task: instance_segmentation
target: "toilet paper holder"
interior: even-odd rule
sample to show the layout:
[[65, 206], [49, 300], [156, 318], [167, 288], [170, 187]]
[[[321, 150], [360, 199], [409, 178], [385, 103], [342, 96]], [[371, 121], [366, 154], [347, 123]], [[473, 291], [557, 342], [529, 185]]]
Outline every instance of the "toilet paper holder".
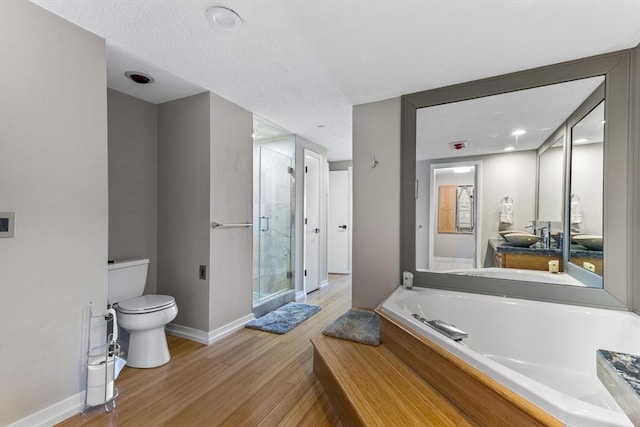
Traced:
[[[113, 385], [117, 374], [117, 368], [121, 354], [120, 346], [117, 341], [118, 328], [115, 310], [109, 309], [104, 313], [95, 315], [90, 301], [88, 313], [87, 351], [86, 362], [86, 393], [84, 405], [81, 413], [90, 408], [103, 405], [108, 413], [116, 408], [116, 399], [119, 393], [118, 389]], [[91, 338], [95, 328], [106, 332], [106, 338], [101, 338], [99, 344], [93, 343]], [[112, 333], [108, 333], [110, 324]]]

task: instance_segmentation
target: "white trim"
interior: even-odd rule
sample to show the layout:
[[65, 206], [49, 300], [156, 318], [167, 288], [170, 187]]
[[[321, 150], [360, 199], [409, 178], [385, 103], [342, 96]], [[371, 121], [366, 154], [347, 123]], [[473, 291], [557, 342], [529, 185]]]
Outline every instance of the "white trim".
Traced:
[[306, 299], [306, 293], [303, 291], [298, 291], [297, 293], [296, 291], [295, 301], [297, 302], [301, 301], [305, 301]]
[[56, 403], [17, 421], [7, 427], [40, 427], [51, 426], [63, 421], [72, 416], [80, 413], [84, 406], [86, 392], [84, 391]]
[[210, 345], [219, 340], [244, 327], [244, 325], [255, 318], [253, 314], [251, 313], [212, 331], [207, 332], [193, 328], [188, 327], [171, 323], [166, 326], [166, 332], [172, 335], [191, 340], [206, 345]]
[[207, 332], [193, 328], [188, 327], [171, 323], [166, 325], [165, 330], [168, 334], [183, 338], [203, 344], [208, 345], [208, 336]]
[[323, 280], [320, 285], [319, 288], [321, 289], [329, 286], [329, 281], [327, 280]]

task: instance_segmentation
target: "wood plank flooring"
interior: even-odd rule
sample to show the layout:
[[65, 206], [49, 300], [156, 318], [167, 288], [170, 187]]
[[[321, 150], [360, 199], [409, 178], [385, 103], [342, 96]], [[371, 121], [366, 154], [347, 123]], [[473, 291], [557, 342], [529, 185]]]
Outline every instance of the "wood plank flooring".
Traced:
[[272, 426], [341, 426], [337, 416], [313, 373], [311, 337], [319, 334], [325, 326], [351, 308], [351, 276], [330, 275], [328, 287], [309, 294], [307, 303], [321, 306], [322, 310], [286, 334], [278, 335], [245, 328], [209, 346], [172, 336], [167, 336], [172, 359], [167, 365], [152, 369], [125, 368], [116, 382], [120, 393], [115, 411], [107, 414], [101, 406], [65, 420], [59, 426]]

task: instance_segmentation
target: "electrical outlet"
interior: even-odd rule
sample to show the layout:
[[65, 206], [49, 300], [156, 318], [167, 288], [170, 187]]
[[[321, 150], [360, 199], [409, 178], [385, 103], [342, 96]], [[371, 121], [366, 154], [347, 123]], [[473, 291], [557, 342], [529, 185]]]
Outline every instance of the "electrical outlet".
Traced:
[[200, 265], [199, 268], [199, 278], [202, 280], [206, 280], [206, 265]]

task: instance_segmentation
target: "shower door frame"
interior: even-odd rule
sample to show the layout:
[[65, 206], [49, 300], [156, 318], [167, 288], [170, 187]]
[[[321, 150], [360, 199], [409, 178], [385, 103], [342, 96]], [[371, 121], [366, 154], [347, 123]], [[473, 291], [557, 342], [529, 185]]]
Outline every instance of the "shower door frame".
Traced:
[[[295, 155], [294, 151], [289, 155], [269, 147], [269, 143], [256, 143], [258, 168], [257, 194], [257, 215], [254, 221], [254, 228], [258, 241], [257, 255], [258, 259], [253, 261], [258, 263], [257, 268], [257, 289], [258, 297], [251, 300], [254, 308], [279, 297], [284, 293], [291, 291], [295, 295], [293, 283], [295, 275], [294, 267], [295, 221], [295, 177], [294, 173]], [[287, 213], [282, 216], [279, 221], [272, 217], [272, 212], [266, 212], [264, 197], [264, 191], [265, 187], [263, 169], [263, 157], [265, 150], [272, 154], [285, 157], [288, 161], [286, 166], [281, 165], [288, 180], [289, 192], [288, 204], [289, 208]], [[266, 259], [265, 252], [265, 233], [273, 231], [271, 227], [283, 222], [288, 217], [287, 231], [281, 230], [288, 238], [288, 265], [279, 273], [286, 274], [286, 279], [280, 278], [279, 280], [286, 280], [286, 287], [265, 295], [265, 276], [264, 271]], [[281, 174], [282, 179], [285, 174]]]

